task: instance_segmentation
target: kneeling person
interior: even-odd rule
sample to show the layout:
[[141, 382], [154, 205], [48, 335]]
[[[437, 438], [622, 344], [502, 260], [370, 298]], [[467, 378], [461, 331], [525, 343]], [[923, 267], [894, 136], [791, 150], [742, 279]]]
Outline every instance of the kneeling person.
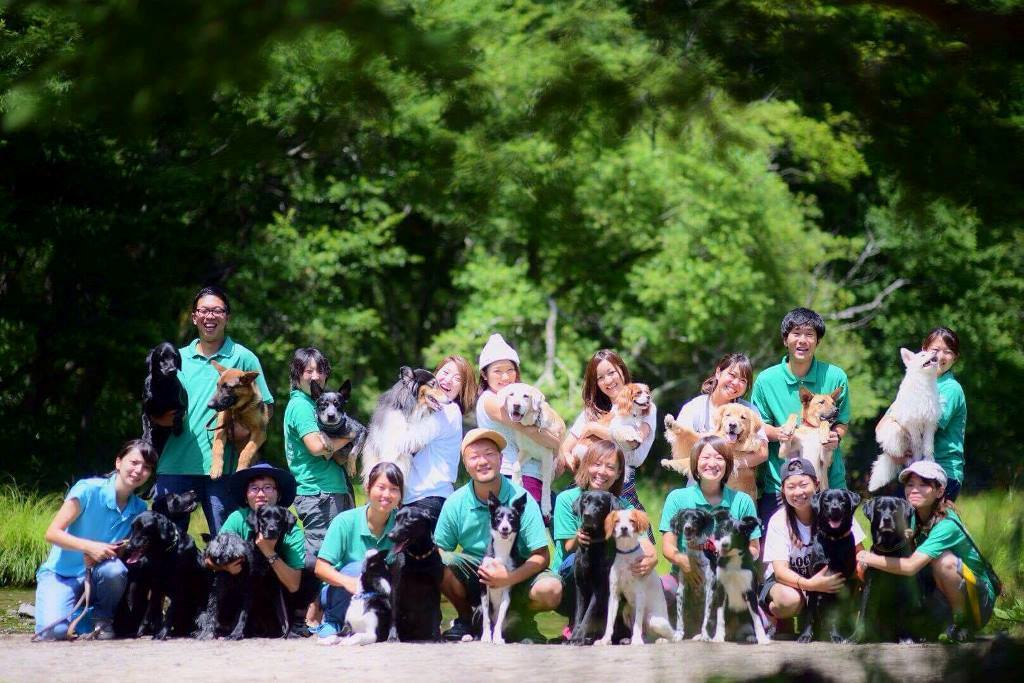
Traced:
[[459, 640], [476, 632], [472, 627], [473, 608], [480, 603], [481, 584], [492, 588], [511, 587], [512, 601], [510, 616], [519, 616], [519, 624], [510, 624], [513, 634], [524, 640], [544, 642], [532, 618], [526, 619], [523, 611], [534, 612], [556, 609], [561, 597], [561, 581], [547, 569], [550, 561], [547, 534], [538, 505], [532, 498], [528, 499], [515, 545], [514, 554], [523, 562], [511, 573], [500, 567], [481, 569], [480, 564], [490, 540], [489, 494], [494, 494], [502, 504], [507, 505], [526, 491], [500, 475], [502, 450], [506, 445], [504, 437], [495, 431], [477, 428], [467, 433], [461, 444], [462, 461], [471, 481], [451, 495], [442, 506], [434, 536], [436, 544], [444, 553], [445, 570], [441, 588], [458, 612], [458, 617], [445, 635], [446, 640]]

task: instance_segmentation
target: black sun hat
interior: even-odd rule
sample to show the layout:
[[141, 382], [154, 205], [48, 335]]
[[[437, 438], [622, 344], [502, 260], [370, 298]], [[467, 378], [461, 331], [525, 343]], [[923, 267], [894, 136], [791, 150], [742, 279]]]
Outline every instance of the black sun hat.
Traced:
[[255, 478], [266, 477], [272, 478], [276, 482], [278, 490], [278, 504], [286, 508], [292, 504], [296, 495], [296, 481], [290, 472], [273, 466], [267, 463], [261, 463], [236, 472], [231, 477], [229, 483], [229, 494], [241, 508], [249, 507], [246, 494], [249, 483]]

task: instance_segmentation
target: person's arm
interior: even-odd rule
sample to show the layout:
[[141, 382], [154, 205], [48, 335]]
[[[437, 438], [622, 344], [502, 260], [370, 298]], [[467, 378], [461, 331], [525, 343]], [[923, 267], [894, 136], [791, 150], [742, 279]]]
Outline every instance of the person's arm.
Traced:
[[631, 570], [634, 575], [641, 576], [646, 576], [656, 567], [658, 559], [656, 549], [649, 539], [644, 536], [639, 539], [639, 544], [643, 553], [642, 557], [634, 560], [631, 566]]
[[766, 461], [768, 457], [768, 442], [764, 440], [759, 440], [758, 450], [752, 454], [738, 457], [734, 461], [734, 467], [737, 469], [753, 469]]
[[350, 442], [351, 440], [345, 437], [331, 437], [319, 431], [315, 431], [307, 434], [302, 437], [303, 444], [310, 454], [317, 457], [331, 458], [338, 451]]
[[828, 566], [824, 567], [811, 578], [804, 578], [790, 568], [788, 560], [776, 560], [771, 563], [776, 580], [780, 583], [801, 590], [809, 592], [837, 593], [845, 583], [846, 579], [840, 574], [828, 574]]
[[499, 588], [516, 585], [532, 577], [549, 566], [550, 562], [549, 549], [545, 546], [532, 551], [528, 559], [521, 565], [509, 573], [504, 565], [491, 565], [487, 567], [481, 567], [478, 571], [481, 583], [492, 588]]
[[277, 544], [277, 539], [266, 539], [260, 534], [255, 541], [256, 546], [268, 560], [272, 557], [276, 555], [277, 559], [271, 564], [271, 568], [283, 586], [291, 593], [295, 593], [299, 589], [301, 578], [301, 571], [288, 565], [280, 555], [277, 555], [275, 548]]
[[751, 539], [749, 542], [748, 548], [751, 554], [756, 560], [760, 555], [760, 539]]
[[332, 586], [343, 588], [354, 595], [360, 591], [359, 577], [346, 575], [337, 570], [328, 562], [318, 557], [314, 570], [315, 576], [322, 581]]
[[119, 545], [81, 538], [67, 532], [67, 528], [77, 519], [81, 512], [81, 504], [77, 498], [67, 498], [54, 517], [45, 532], [45, 540], [64, 549], [83, 552], [87, 566], [115, 558]]
[[511, 428], [516, 431], [528, 436], [534, 441], [553, 451], [557, 451], [561, 444], [562, 436], [565, 432], [564, 421], [552, 411], [553, 415], [557, 416], [556, 425], [550, 430], [546, 430], [534, 425], [523, 425], [512, 420], [498, 400], [496, 395], [488, 395], [481, 398], [485, 412], [491, 419]]
[[915, 575], [932, 561], [932, 557], [916, 550], [911, 556], [907, 558], [882, 556], [868, 551], [860, 550], [857, 554], [857, 562], [871, 568], [902, 576], [910, 576]]

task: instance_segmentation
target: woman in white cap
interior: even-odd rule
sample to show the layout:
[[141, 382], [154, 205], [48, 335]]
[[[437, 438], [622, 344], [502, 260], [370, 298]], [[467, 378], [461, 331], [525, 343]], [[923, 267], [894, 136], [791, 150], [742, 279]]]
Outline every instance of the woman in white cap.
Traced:
[[[514, 431], [529, 434], [530, 438], [557, 452], [560, 442], [558, 436], [534, 426], [526, 426], [513, 422], [497, 398], [497, 392], [504, 387], [520, 381], [520, 361], [517, 353], [499, 333], [491, 335], [480, 354], [478, 364], [480, 368], [479, 394], [476, 406], [477, 423], [479, 427], [496, 431], [505, 438], [506, 446], [502, 450], [501, 474], [507, 477], [512, 475], [514, 463], [518, 460], [518, 449], [515, 443]], [[539, 504], [542, 488], [540, 464], [537, 460], [529, 460], [522, 468], [523, 486]]]
[[963, 642], [973, 638], [973, 633], [985, 626], [991, 617], [995, 601], [1002, 589], [999, 579], [968, 533], [950, 501], [944, 497], [948, 479], [943, 467], [934, 461], [922, 460], [912, 464], [901, 472], [898, 480], [905, 485], [905, 497], [915, 511], [912, 521], [915, 537], [916, 551], [909, 557], [884, 557], [868, 551], [859, 552], [857, 558], [859, 563], [868, 567], [904, 576], [918, 575], [925, 590], [927, 610], [937, 616], [946, 627], [940, 639], [953, 642]]

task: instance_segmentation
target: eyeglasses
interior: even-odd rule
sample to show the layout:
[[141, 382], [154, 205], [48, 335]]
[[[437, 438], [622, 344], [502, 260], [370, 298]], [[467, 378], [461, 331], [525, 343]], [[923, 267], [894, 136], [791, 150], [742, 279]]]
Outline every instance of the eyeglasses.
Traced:
[[277, 491], [276, 485], [271, 484], [261, 486], [253, 485], [248, 487], [247, 492], [252, 495], [256, 495], [262, 491], [266, 496]]
[[207, 316], [222, 317], [227, 313], [227, 309], [220, 307], [208, 308], [203, 307], [195, 309], [194, 313], [198, 316], [203, 317]]

